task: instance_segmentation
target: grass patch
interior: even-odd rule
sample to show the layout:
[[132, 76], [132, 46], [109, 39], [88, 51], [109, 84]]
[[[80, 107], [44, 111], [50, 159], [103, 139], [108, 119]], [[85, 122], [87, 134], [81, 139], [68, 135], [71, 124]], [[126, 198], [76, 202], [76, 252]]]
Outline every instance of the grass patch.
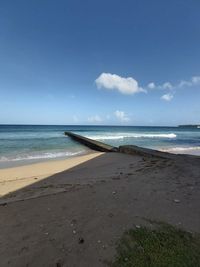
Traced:
[[110, 265], [113, 267], [200, 267], [200, 240], [199, 236], [195, 236], [190, 233], [184, 231], [167, 224], [158, 224], [153, 230], [146, 227], [142, 227], [138, 229], [132, 229], [126, 232], [120, 240], [117, 247], [117, 255], [114, 262]]

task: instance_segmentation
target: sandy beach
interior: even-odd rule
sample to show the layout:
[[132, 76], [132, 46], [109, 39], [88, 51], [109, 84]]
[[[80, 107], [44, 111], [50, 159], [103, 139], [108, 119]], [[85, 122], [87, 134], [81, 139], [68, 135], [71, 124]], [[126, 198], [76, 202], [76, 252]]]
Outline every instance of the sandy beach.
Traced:
[[136, 225], [147, 225], [149, 220], [153, 220], [166, 222], [192, 232], [200, 233], [200, 157], [174, 156], [170, 158], [162, 158], [154, 156], [129, 155], [121, 153], [103, 153], [95, 152], [90, 154], [65, 160], [40, 163], [26, 166], [0, 170], [0, 191], [1, 197], [0, 204], [0, 241], [0, 252], [1, 266], [15, 266], [19, 267], [30, 266], [65, 266], [72, 267], [107, 266], [116, 253], [116, 243], [124, 231]]
[[68, 170], [76, 166], [94, 158], [102, 154], [94, 151], [89, 154], [85, 155], [71, 158], [63, 160], [57, 160], [38, 163], [23, 166], [1, 169], [0, 170], [0, 185], [1, 183], [0, 192], [0, 197], [4, 196], [9, 193], [13, 192], [29, 185], [33, 184], [57, 173]]

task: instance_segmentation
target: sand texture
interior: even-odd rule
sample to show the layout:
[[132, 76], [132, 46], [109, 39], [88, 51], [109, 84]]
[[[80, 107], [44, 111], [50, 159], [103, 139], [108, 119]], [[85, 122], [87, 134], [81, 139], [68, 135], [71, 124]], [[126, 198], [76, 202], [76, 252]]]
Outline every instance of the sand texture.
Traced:
[[50, 162], [15, 168], [0, 171], [1, 194], [0, 205], [0, 267], [13, 266], [17, 267], [34, 266], [54, 267], [58, 266], [75, 267], [95, 267], [106, 266], [113, 258], [115, 254], [115, 244], [124, 231], [136, 225], [146, 224], [149, 219], [167, 222], [192, 232], [200, 232], [200, 157], [174, 156], [170, 159], [118, 153], [94, 153], [87, 155], [59, 162]]

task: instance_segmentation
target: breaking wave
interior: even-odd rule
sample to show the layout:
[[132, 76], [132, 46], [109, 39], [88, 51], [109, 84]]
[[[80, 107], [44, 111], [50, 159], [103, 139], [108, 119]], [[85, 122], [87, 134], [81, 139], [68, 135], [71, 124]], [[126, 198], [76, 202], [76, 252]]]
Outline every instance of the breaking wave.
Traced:
[[52, 159], [66, 157], [70, 157], [83, 154], [87, 151], [83, 151], [73, 152], [44, 152], [40, 154], [36, 154], [32, 155], [30, 154], [14, 156], [6, 157], [4, 156], [0, 157], [0, 162], [15, 161], [35, 160], [42, 159]]
[[173, 153], [180, 152], [194, 151], [199, 150], [200, 152], [200, 146], [195, 146], [197, 147], [176, 147], [163, 149], [159, 149], [162, 150], [164, 152], [175, 152]]
[[108, 135], [93, 135], [95, 136], [90, 135], [86, 136], [95, 140], [115, 140], [129, 138], [170, 138], [168, 139], [176, 138], [177, 136], [177, 135], [173, 133], [165, 134], [156, 134], [134, 133], [120, 133], [122, 134], [118, 134], [112, 135], [114, 134]]

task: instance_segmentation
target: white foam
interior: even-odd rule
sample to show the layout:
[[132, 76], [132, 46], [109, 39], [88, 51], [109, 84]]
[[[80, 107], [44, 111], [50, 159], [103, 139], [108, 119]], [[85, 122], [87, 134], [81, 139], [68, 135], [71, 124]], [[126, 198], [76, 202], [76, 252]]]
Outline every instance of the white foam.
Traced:
[[96, 140], [113, 140], [129, 138], [170, 138], [168, 139], [176, 138], [176, 134], [172, 133], [166, 134], [160, 134], [152, 133], [154, 134], [142, 133], [119, 133], [121, 134], [117, 134], [113, 135], [114, 134], [108, 135], [97, 135], [93, 136], [91, 135], [86, 137]]
[[159, 149], [165, 152], [182, 152], [186, 151], [184, 152], [191, 151], [200, 150], [200, 146], [195, 146], [197, 147], [176, 147], [164, 149]]
[[13, 157], [6, 157], [4, 156], [0, 157], [0, 162], [7, 162], [20, 161], [29, 160], [46, 159], [51, 159], [63, 157], [70, 157], [82, 154], [86, 151], [79, 151], [77, 152], [45, 152], [41, 154], [30, 155], [30, 154]]
[[107, 136], [100, 136], [102, 135], [96, 136], [91, 136], [93, 135], [89, 136], [86, 137], [96, 140], [112, 140], [117, 139], [115, 140], [120, 139], [122, 139], [126, 137], [129, 137], [127, 136], [119, 136], [121, 135], [117, 136], [111, 136], [113, 135]]

